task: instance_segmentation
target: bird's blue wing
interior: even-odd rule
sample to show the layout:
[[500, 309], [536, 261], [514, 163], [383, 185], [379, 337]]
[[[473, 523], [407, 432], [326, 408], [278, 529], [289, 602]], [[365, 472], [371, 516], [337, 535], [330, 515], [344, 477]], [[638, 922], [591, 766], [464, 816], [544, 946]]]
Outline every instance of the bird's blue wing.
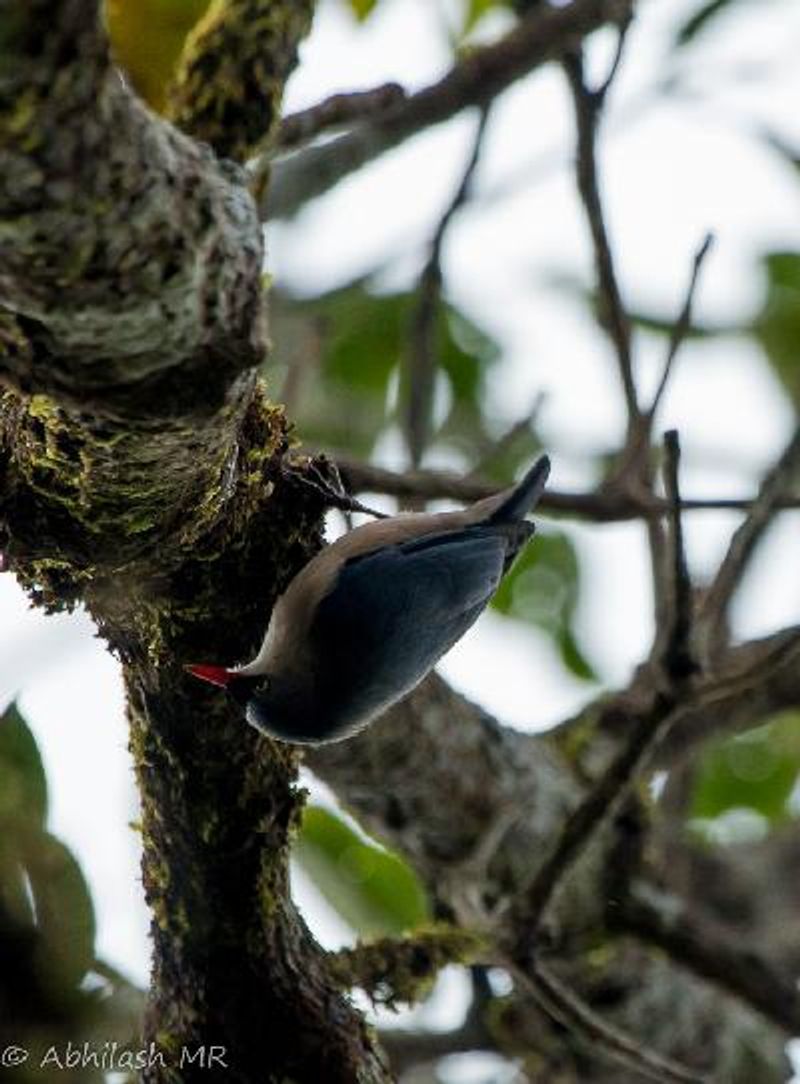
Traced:
[[331, 592], [321, 601], [310, 633], [318, 648], [320, 695], [335, 704], [337, 697], [357, 695], [359, 703], [340, 706], [365, 711], [390, 703], [414, 686], [467, 630], [487, 604], [502, 578], [509, 547], [508, 532], [491, 527], [475, 526], [385, 547], [345, 563]]

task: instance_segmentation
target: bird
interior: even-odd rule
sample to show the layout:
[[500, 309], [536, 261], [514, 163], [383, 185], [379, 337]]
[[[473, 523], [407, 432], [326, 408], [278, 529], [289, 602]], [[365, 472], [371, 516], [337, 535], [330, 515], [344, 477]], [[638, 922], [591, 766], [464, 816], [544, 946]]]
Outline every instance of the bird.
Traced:
[[542, 454], [515, 486], [457, 511], [402, 513], [359, 526], [326, 547], [301, 569], [275, 603], [260, 650], [250, 663], [232, 667], [187, 663], [185, 669], [195, 677], [221, 687], [243, 708], [247, 722], [272, 738], [291, 743], [316, 745], [351, 738], [414, 688], [484, 611], [513, 560], [533, 536], [536, 526], [525, 518], [540, 501], [550, 470], [549, 458]]

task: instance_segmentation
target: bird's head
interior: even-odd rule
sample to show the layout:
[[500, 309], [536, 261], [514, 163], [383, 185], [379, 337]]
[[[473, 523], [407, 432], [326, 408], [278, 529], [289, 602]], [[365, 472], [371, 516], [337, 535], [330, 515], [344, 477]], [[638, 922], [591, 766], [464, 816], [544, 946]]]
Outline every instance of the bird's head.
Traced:
[[266, 693], [269, 686], [269, 679], [265, 676], [255, 676], [244, 673], [235, 668], [228, 668], [210, 664], [185, 664], [184, 670], [201, 680], [224, 689], [228, 695], [246, 710], [249, 701], [255, 697]]
[[301, 693], [294, 687], [274, 676], [263, 674], [253, 675], [234, 668], [227, 668], [211, 664], [185, 664], [185, 670], [201, 680], [221, 688], [243, 709], [247, 721], [261, 732], [283, 741], [302, 742], [318, 740], [314, 737], [306, 737], [304, 721], [311, 714], [307, 711], [300, 710], [304, 703]]

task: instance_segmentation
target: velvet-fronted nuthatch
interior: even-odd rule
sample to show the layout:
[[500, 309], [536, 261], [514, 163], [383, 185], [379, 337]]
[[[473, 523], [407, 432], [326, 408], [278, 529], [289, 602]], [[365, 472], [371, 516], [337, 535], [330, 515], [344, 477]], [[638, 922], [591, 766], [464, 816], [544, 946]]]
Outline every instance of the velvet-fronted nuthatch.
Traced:
[[244, 708], [247, 720], [264, 733], [284, 741], [316, 744], [350, 737], [415, 687], [476, 620], [489, 602], [501, 579], [536, 528], [524, 518], [536, 506], [549, 475], [549, 459], [542, 455], [516, 486], [458, 511], [396, 515], [358, 527], [325, 548], [300, 571], [276, 603], [259, 653], [249, 664], [233, 668], [202, 664], [186, 666], [194, 676], [222, 687]]

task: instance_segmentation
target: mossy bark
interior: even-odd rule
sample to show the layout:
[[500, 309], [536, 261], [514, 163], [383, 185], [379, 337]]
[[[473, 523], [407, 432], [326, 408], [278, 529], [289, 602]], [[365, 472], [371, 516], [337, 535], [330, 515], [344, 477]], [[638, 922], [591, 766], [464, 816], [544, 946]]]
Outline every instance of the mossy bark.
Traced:
[[[5, 180], [0, 198], [0, 373], [7, 389], [0, 398], [0, 550], [35, 601], [53, 610], [84, 603], [123, 665], [134, 763], [142, 800], [143, 882], [153, 917], [154, 965], [146, 1034], [166, 1056], [142, 1074], [147, 1083], [182, 1080], [372, 1082], [389, 1078], [366, 1028], [328, 973], [326, 961], [290, 901], [288, 851], [302, 802], [293, 750], [258, 737], [225, 700], [184, 675], [182, 663], [203, 658], [235, 661], [255, 649], [277, 593], [320, 543], [318, 506], [281, 478], [289, 431], [282, 410], [269, 402], [253, 368], [266, 353], [261, 276], [262, 242], [254, 206], [235, 169], [142, 108], [128, 92], [110, 62], [97, 2], [21, 0], [6, 6], [0, 38], [0, 165]], [[272, 3], [269, 10], [287, 26], [274, 67], [273, 109], [309, 14], [299, 20], [295, 4]], [[180, 1064], [180, 1052], [211, 1044], [225, 1048], [225, 1069]]]

